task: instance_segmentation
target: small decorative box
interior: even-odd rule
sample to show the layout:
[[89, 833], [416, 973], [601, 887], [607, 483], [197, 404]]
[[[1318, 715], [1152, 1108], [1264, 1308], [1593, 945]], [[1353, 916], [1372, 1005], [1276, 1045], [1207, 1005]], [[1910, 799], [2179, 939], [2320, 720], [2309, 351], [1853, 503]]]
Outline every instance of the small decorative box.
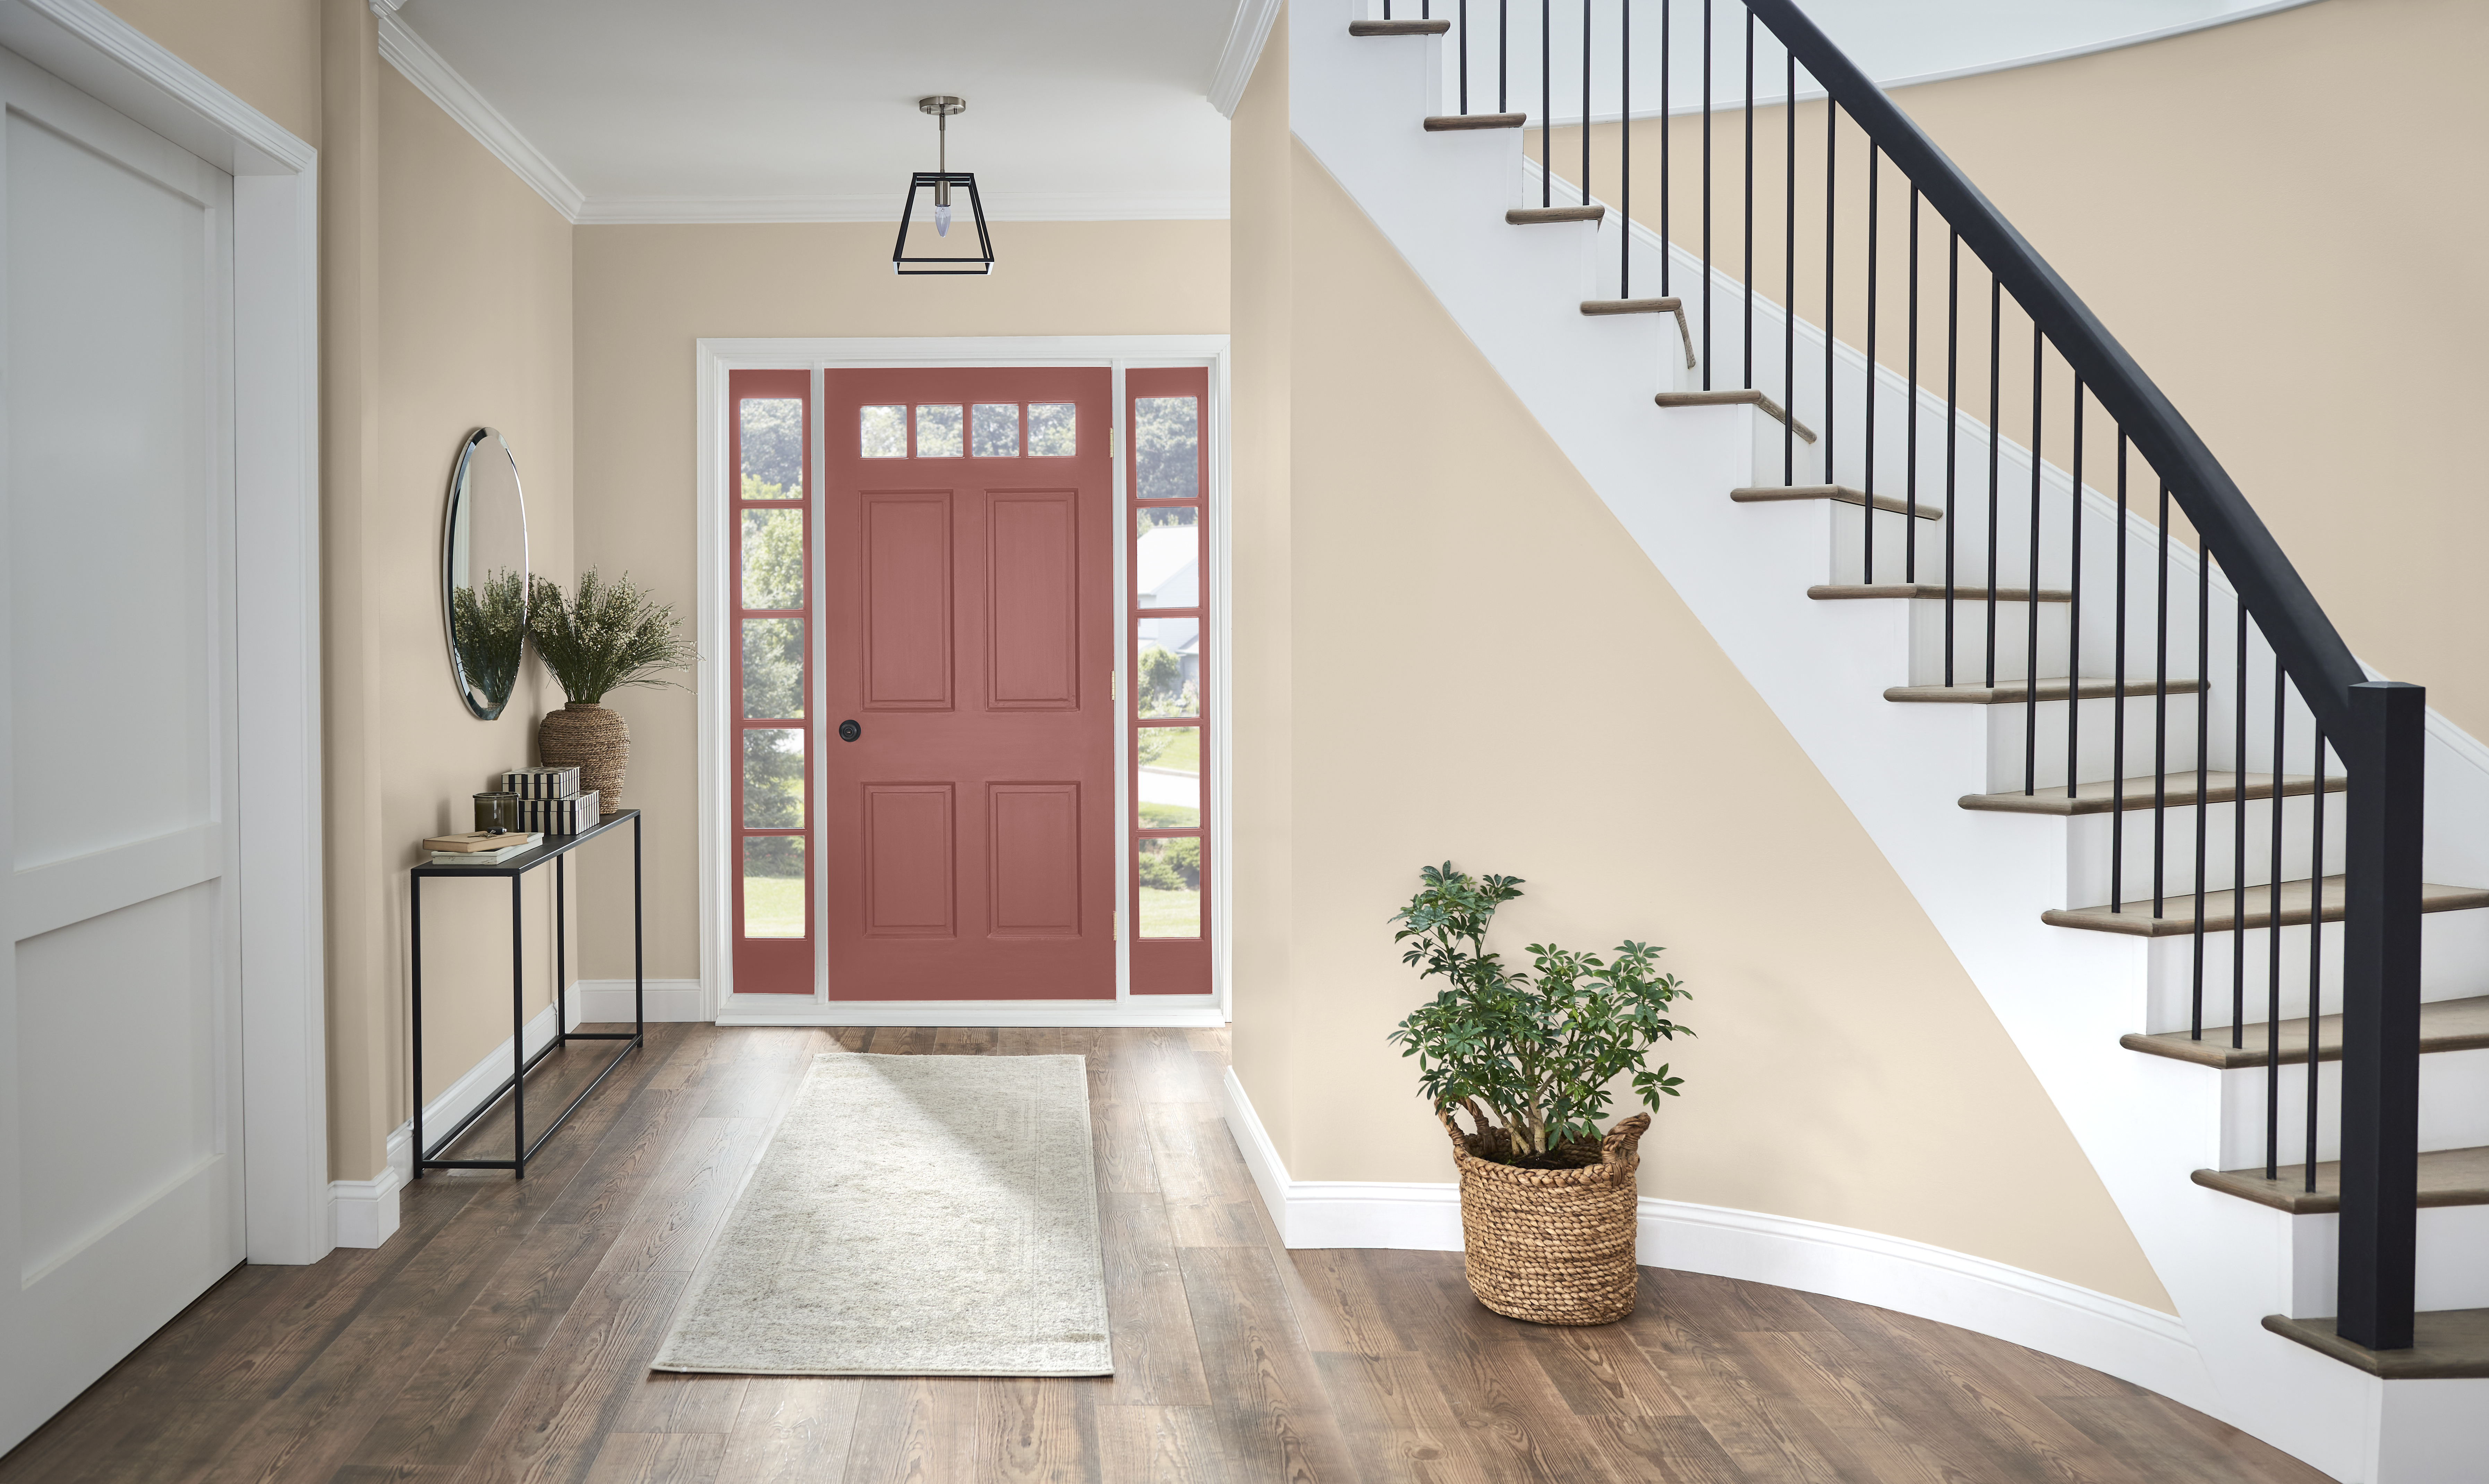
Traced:
[[520, 829], [542, 832], [548, 835], [565, 835], [576, 834], [595, 826], [601, 818], [599, 793], [591, 791], [559, 797], [522, 797], [517, 800]]
[[503, 785], [508, 792], [529, 799], [553, 799], [573, 797], [580, 793], [581, 770], [576, 766], [559, 767], [538, 766], [506, 771]]

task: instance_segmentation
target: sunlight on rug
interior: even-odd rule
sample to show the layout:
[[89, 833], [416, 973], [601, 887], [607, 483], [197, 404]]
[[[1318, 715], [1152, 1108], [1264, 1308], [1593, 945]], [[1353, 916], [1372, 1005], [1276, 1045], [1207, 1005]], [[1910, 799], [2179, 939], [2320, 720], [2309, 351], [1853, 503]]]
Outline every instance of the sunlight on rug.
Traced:
[[684, 1296], [652, 1370], [781, 1375], [1098, 1376], [1112, 1372], [1084, 1060], [1081, 1056], [899, 1056], [825, 1053], [817, 1057], [759, 1156]]

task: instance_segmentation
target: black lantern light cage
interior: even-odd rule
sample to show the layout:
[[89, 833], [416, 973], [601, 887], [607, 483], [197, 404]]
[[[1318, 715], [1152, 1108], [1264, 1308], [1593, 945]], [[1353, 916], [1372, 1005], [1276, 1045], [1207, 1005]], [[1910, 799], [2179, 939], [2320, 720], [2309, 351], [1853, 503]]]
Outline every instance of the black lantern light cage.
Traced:
[[[913, 173], [893, 255], [894, 272], [901, 274], [988, 274], [994, 270], [995, 256], [973, 172], [934, 171]], [[942, 190], [945, 186], [953, 193], [963, 191], [976, 233], [977, 256], [959, 254], [924, 255], [908, 252], [909, 236], [920, 192]]]

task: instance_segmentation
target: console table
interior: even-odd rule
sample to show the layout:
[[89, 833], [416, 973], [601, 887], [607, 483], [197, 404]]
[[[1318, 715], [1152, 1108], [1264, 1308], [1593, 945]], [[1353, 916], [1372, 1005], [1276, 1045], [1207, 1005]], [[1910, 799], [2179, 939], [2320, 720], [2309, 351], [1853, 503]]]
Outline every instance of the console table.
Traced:
[[[626, 808], [602, 817], [597, 824], [570, 836], [547, 836], [545, 842], [497, 864], [482, 866], [418, 865], [411, 870], [413, 1055], [413, 1175], [419, 1180], [427, 1169], [507, 1169], [523, 1180], [527, 1162], [628, 1055], [644, 1044], [644, 981], [642, 934], [640, 811]], [[499, 877], [509, 880], [511, 930], [512, 1071], [492, 1093], [429, 1147], [424, 1143], [422, 1026], [423, 987], [421, 888], [427, 878]], [[635, 1028], [631, 1033], [579, 1033], [567, 1028], [565, 855], [628, 822], [632, 835]], [[526, 1054], [521, 879], [549, 861], [554, 867], [554, 933], [557, 953], [554, 1035], [532, 1057]], [[551, 1052], [574, 1041], [619, 1041], [628, 1042], [530, 1144], [526, 1136], [525, 1077]], [[506, 1159], [435, 1158], [506, 1094], [511, 1098], [514, 1127], [512, 1157]]]

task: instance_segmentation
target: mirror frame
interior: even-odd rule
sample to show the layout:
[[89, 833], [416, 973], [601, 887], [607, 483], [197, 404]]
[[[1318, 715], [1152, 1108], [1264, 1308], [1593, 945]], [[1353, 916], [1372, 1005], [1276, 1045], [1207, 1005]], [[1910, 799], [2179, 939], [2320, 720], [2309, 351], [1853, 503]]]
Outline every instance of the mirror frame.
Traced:
[[489, 721], [501, 717], [507, 704], [507, 696], [488, 709], [478, 703], [459, 655], [454, 626], [454, 542], [470, 493], [469, 480], [479, 452], [490, 439], [492, 449], [507, 462], [518, 505], [520, 547], [518, 569], [521, 577], [520, 620], [524, 632], [531, 587], [529, 561], [529, 535], [524, 492], [514, 458], [497, 428], [478, 427], [462, 441], [449, 483], [442, 533], [441, 592], [444, 645], [455, 687], [465, 707], [476, 718]]

